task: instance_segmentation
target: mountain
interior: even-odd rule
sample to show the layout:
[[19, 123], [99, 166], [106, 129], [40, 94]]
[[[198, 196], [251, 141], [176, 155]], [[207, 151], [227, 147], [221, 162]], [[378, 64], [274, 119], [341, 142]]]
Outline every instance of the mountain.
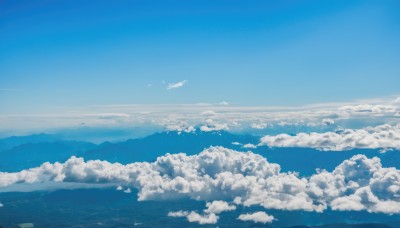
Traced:
[[310, 148], [277, 148], [259, 147], [255, 149], [250, 149], [254, 152], [266, 157], [269, 162], [278, 163], [281, 167], [282, 171], [295, 171], [307, 176], [315, 173], [315, 168], [324, 169], [331, 171], [338, 165], [345, 160], [350, 158], [358, 154], [363, 154], [370, 158], [375, 157], [380, 157], [383, 167], [393, 167], [400, 168], [400, 150], [395, 150], [387, 151], [383, 153], [378, 149], [356, 149], [345, 151], [321, 151]]
[[[37, 166], [45, 162], [62, 162], [73, 156], [83, 157], [86, 160], [92, 160], [96, 159], [125, 164], [134, 162], [153, 161], [158, 157], [170, 153], [176, 153], [183, 152], [189, 155], [196, 154], [211, 146], [221, 146], [240, 151], [252, 151], [265, 157], [270, 162], [279, 164], [283, 172], [290, 171], [294, 171], [298, 172], [303, 176], [308, 176], [314, 174], [317, 168], [331, 171], [344, 160], [348, 159], [357, 154], [364, 154], [370, 158], [375, 156], [380, 158], [384, 167], [393, 167], [400, 168], [400, 151], [394, 150], [381, 153], [379, 149], [355, 149], [347, 151], [321, 151], [310, 148], [270, 148], [265, 146], [254, 148], [244, 148], [243, 145], [249, 143], [257, 145], [259, 141], [258, 137], [250, 135], [240, 135], [234, 134], [224, 131], [217, 131], [205, 132], [198, 130], [197, 131], [188, 133], [182, 132], [162, 132], [153, 134], [143, 138], [129, 140], [115, 143], [107, 142], [97, 145], [91, 143], [76, 141], [57, 140], [48, 135], [38, 135], [23, 137], [19, 142], [31, 140], [46, 140], [47, 136], [50, 142], [27, 143], [19, 145], [11, 149], [0, 152], [0, 171], [16, 171]], [[235, 145], [231, 142], [238, 142]]]
[[88, 151], [84, 154], [84, 158], [88, 160], [96, 159], [105, 160], [112, 162], [119, 162], [124, 164], [139, 161], [153, 161], [158, 157], [166, 154], [167, 153], [178, 153], [183, 152], [189, 155], [196, 154], [211, 146], [223, 146], [229, 148], [233, 147], [232, 142], [239, 142], [244, 144], [249, 143], [257, 144], [259, 140], [257, 137], [249, 135], [237, 135], [224, 131], [219, 131], [205, 132], [197, 130], [197, 131], [188, 133], [171, 131], [158, 133], [139, 139], [133, 139], [118, 143], [104, 143], [92, 150]]
[[56, 137], [52, 135], [41, 133], [43, 134], [36, 134], [25, 136], [13, 136], [5, 138], [0, 139], [0, 151], [9, 150], [20, 145], [31, 143], [52, 142], [61, 140]]
[[11, 149], [0, 152], [1, 159], [0, 162], [0, 171], [7, 172], [14, 172], [29, 168], [35, 167], [40, 165], [45, 162], [62, 162], [74, 155], [77, 156], [82, 156], [84, 152], [95, 147], [97, 145], [90, 143], [86, 142], [72, 141], [67, 141], [59, 140], [57, 141], [46, 142], [32, 143], [28, 143], [16, 146]]

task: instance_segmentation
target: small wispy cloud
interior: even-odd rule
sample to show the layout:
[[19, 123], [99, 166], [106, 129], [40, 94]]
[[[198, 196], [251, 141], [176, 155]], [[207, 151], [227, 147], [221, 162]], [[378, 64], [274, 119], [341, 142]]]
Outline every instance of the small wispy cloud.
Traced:
[[186, 80], [184, 80], [179, 82], [173, 83], [169, 83], [167, 87], [167, 90], [176, 89], [182, 87], [189, 81]]

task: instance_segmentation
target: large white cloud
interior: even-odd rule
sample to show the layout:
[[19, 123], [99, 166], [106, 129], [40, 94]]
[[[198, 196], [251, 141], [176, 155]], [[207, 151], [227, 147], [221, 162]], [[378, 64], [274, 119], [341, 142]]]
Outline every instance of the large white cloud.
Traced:
[[300, 133], [295, 135], [281, 134], [273, 136], [269, 135], [262, 137], [260, 145], [266, 145], [272, 147], [305, 147], [314, 148], [327, 151], [337, 151], [348, 150], [356, 148], [367, 148], [372, 149], [381, 148], [386, 149], [391, 148], [400, 149], [400, 124], [396, 125], [390, 125], [386, 124], [375, 127], [366, 127], [368, 128], [354, 130], [350, 129], [335, 132], [313, 133]]
[[[182, 154], [167, 154], [150, 163], [146, 162], [138, 162], [125, 165], [96, 160], [86, 162], [80, 158], [73, 157], [64, 163], [45, 163], [39, 167], [21, 171], [16, 173], [0, 173], [0, 188], [20, 183], [63, 182], [98, 183], [106, 183], [129, 188], [134, 187], [139, 190], [138, 195], [138, 200], [156, 200], [187, 197], [208, 202], [203, 215], [196, 212], [182, 212], [180, 216], [185, 216], [190, 221], [210, 224], [219, 219], [217, 213], [234, 209], [235, 205], [250, 206], [257, 205], [269, 209], [314, 211], [321, 212], [328, 208], [335, 210], [365, 210], [370, 212], [394, 214], [400, 212], [400, 170], [393, 168], [383, 168], [378, 157], [370, 159], [363, 155], [357, 155], [348, 160], [344, 161], [331, 172], [322, 170], [307, 178], [291, 172], [281, 172], [278, 164], [270, 163], [262, 156], [249, 152], [239, 152], [221, 147], [211, 147], [197, 155], [189, 156]], [[178, 216], [177, 213], [170, 216]]]

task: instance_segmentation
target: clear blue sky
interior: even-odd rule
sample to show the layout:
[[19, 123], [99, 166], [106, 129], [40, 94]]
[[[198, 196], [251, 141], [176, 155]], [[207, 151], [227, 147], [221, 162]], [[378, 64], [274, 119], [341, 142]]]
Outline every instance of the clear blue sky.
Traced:
[[[319, 102], [343, 101], [399, 94], [400, 82], [400, 1], [370, 1], [366, 0], [354, 1], [309, 1], [189, 0], [171, 1], [167, 0], [93, 1], [71, 0], [49, 1], [29, 1], [8, 0], [0, 2], [0, 113], [28, 113], [54, 106], [78, 106], [102, 104], [167, 104], [227, 101], [237, 105], [297, 105]], [[166, 90], [167, 84], [187, 80], [187, 84], [178, 89]]]

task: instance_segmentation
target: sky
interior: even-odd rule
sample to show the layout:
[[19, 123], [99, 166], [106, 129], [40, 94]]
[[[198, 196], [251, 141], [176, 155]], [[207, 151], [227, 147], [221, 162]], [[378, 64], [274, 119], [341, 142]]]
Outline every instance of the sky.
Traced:
[[[0, 1], [0, 102], [2, 114], [45, 113], [50, 107], [123, 104], [183, 104], [228, 102], [233, 105], [257, 105], [269, 106], [300, 105], [322, 102], [334, 102], [387, 96], [397, 94], [400, 81], [400, 3], [396, 1], [256, 1], [219, 0], [161, 1], [155, 0], [113, 1]], [[184, 85], [171, 89], [167, 87], [180, 82]]]
[[[260, 137], [259, 143], [231, 142], [239, 151], [261, 149], [267, 158], [269, 148], [306, 148], [337, 153], [357, 149], [381, 152], [395, 163], [400, 144], [400, 0], [107, 0], [0, 0], [0, 137], [4, 154], [12, 156], [13, 162], [31, 164], [31, 159], [21, 162], [22, 153], [33, 145], [32, 153], [23, 153], [36, 156], [41, 144], [28, 143], [29, 134], [48, 133], [59, 139], [77, 140], [97, 143], [120, 142], [164, 131], [182, 133], [222, 135], [219, 131], [227, 131], [247, 137]], [[53, 164], [48, 163], [13, 173], [0, 172], [0, 192], [15, 191], [20, 186], [26, 191], [31, 191], [25, 184], [67, 183], [94, 184], [107, 184], [127, 193], [137, 187], [139, 200], [175, 199], [179, 197], [204, 201], [206, 207], [201, 211], [170, 211], [167, 216], [180, 217], [201, 224], [216, 224], [221, 212], [252, 206], [269, 210], [287, 210], [315, 212], [334, 211], [364, 211], [396, 217], [400, 212], [400, 170], [396, 167], [385, 168], [377, 157], [372, 158], [359, 154], [344, 160], [331, 170], [323, 170], [325, 162], [310, 176], [299, 176], [296, 170], [281, 172], [280, 165], [250, 151], [245, 153], [217, 146], [192, 155], [169, 153], [150, 162], [117, 163], [73, 157]], [[235, 219], [267, 223], [285, 219], [261, 212], [242, 214]], [[110, 157], [107, 150], [110, 143], [84, 152], [103, 151]], [[3, 149], [20, 139], [8, 136], [21, 136], [21, 143], [11, 149]], [[154, 137], [154, 144], [171, 143]], [[0, 206], [7, 210], [9, 202], [5, 200]]]
[[[0, 136], [45, 132], [49, 129], [89, 127], [149, 127], [155, 125], [171, 129], [185, 129], [189, 126], [203, 126], [213, 129], [245, 128], [239, 123], [244, 120], [248, 126], [269, 126], [271, 122], [282, 124], [320, 124], [326, 119], [345, 118], [341, 107], [347, 105], [368, 105], [369, 110], [385, 110], [386, 114], [375, 112], [378, 117], [343, 122], [341, 126], [374, 126], [391, 121], [398, 116], [400, 73], [400, 1], [274, 1], [202, 0], [174, 1], [156, 0], [112, 1], [69, 1], [0, 1]], [[281, 113], [288, 107], [301, 107], [288, 113]], [[325, 109], [308, 110], [317, 103]]]

